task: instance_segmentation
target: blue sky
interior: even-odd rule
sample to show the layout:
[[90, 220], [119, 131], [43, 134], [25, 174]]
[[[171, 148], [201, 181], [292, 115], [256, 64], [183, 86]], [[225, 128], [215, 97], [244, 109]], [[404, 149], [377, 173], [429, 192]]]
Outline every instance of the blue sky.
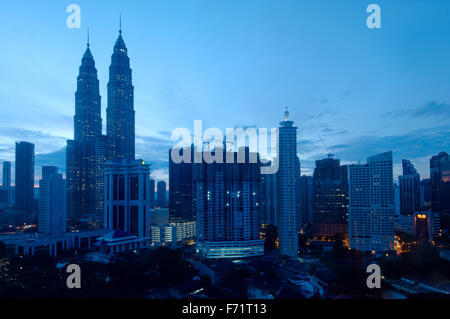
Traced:
[[[373, 0], [369, 1], [347, 0], [312, 1], [290, 0], [223, 0], [77, 1], [41, 1], [3, 0], [0, 12], [0, 35], [2, 46], [0, 57], [0, 160], [14, 160], [14, 141], [27, 140], [36, 144], [36, 177], [40, 176], [40, 165], [53, 164], [63, 169], [65, 140], [73, 137], [74, 95], [78, 70], [85, 47], [87, 28], [90, 28], [91, 48], [98, 70], [102, 100], [103, 123], [106, 123], [106, 88], [110, 59], [118, 28], [119, 12], [123, 17], [123, 36], [129, 51], [135, 88], [136, 144], [137, 156], [154, 163], [154, 175], [157, 179], [166, 178], [170, 132], [177, 127], [192, 128], [194, 119], [203, 119], [203, 126], [222, 128], [240, 126], [277, 127], [285, 105], [291, 109], [291, 117], [299, 128], [299, 154], [302, 164], [302, 173], [311, 175], [316, 160], [331, 152], [344, 163], [365, 162], [366, 157], [393, 149], [397, 176], [402, 158], [411, 159], [423, 177], [429, 176], [428, 160], [433, 154], [450, 149], [450, 2], [446, 0]], [[366, 28], [366, 8], [372, 2], [381, 6], [382, 29]], [[81, 6], [81, 29], [68, 29], [66, 8], [71, 2]]]

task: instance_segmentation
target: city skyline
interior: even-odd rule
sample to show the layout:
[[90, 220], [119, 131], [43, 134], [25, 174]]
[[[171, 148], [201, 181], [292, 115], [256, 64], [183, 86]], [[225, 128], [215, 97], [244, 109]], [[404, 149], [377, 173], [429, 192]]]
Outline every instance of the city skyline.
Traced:
[[[450, 149], [450, 130], [448, 80], [445, 76], [450, 67], [444, 53], [447, 44], [440, 41], [439, 31], [449, 22], [430, 17], [431, 10], [421, 1], [411, 4], [400, 1], [394, 5], [380, 0], [383, 11], [383, 29], [369, 31], [364, 24], [364, 4], [331, 4], [328, 12], [320, 12], [318, 5], [307, 3], [297, 4], [287, 1], [276, 14], [270, 15], [271, 3], [260, 2], [248, 20], [251, 4], [241, 4], [236, 12], [231, 12], [224, 3], [206, 4], [202, 1], [171, 7], [174, 26], [154, 16], [159, 12], [167, 14], [168, 7], [162, 3], [140, 4], [134, 8], [80, 1], [82, 12], [82, 29], [68, 29], [64, 23], [67, 16], [64, 5], [28, 4], [22, 11], [6, 2], [8, 16], [1, 19], [0, 28], [7, 47], [14, 48], [15, 41], [21, 41], [22, 52], [36, 52], [28, 59], [14, 50], [9, 50], [1, 62], [6, 75], [0, 84], [0, 103], [10, 105], [0, 121], [0, 162], [7, 160], [13, 162], [12, 180], [14, 185], [14, 142], [24, 140], [34, 143], [36, 147], [36, 186], [42, 165], [56, 165], [65, 174], [65, 141], [74, 137], [71, 128], [76, 69], [85, 48], [87, 27], [91, 30], [91, 46], [99, 74], [102, 103], [103, 134], [106, 126], [107, 74], [111, 45], [117, 36], [119, 11], [123, 16], [123, 27], [134, 73], [136, 121], [136, 156], [153, 163], [153, 178], [167, 180], [168, 169], [167, 152], [173, 145], [169, 138], [171, 130], [180, 126], [190, 128], [194, 119], [201, 119], [209, 126], [221, 127], [250, 126], [275, 127], [279, 113], [286, 105], [290, 107], [293, 119], [298, 125], [299, 155], [303, 174], [312, 175], [315, 160], [323, 158], [331, 151], [345, 164], [356, 163], [373, 154], [394, 150], [394, 178], [401, 174], [401, 159], [411, 160], [423, 178], [428, 177], [429, 161], [432, 155]], [[42, 13], [34, 31], [27, 31], [24, 25], [31, 14]], [[414, 16], [422, 23], [413, 44], [408, 34], [420, 25], [407, 20], [407, 16]], [[210, 15], [195, 23], [191, 19], [199, 16], [200, 8]], [[150, 26], [143, 31], [139, 26], [148, 14]], [[46, 33], [37, 44], [30, 33]], [[224, 30], [225, 20], [232, 17], [236, 23]], [[273, 20], [270, 29], [262, 23], [271, 16]], [[190, 39], [177, 44], [171, 37]], [[31, 80], [38, 75], [42, 77], [40, 83]], [[208, 31], [200, 27], [205, 23], [211, 26]], [[67, 37], [67, 46], [57, 40]], [[172, 54], [184, 48], [183, 56]], [[340, 26], [330, 34], [329, 26]], [[406, 58], [400, 54], [406, 50], [410, 53]], [[290, 9], [299, 14], [297, 21]], [[350, 40], [345, 37], [348, 32], [352, 32]], [[213, 24], [214, 17], [223, 17]], [[313, 65], [308, 67], [304, 61], [310, 61]], [[432, 58], [433, 66], [425, 62]], [[264, 51], [268, 46], [278, 48]], [[334, 53], [327, 52], [327, 48], [333, 48]], [[259, 52], [259, 59], [251, 59]], [[8, 36], [8, 32], [14, 32], [14, 37]], [[241, 27], [241, 35], [235, 33]]]

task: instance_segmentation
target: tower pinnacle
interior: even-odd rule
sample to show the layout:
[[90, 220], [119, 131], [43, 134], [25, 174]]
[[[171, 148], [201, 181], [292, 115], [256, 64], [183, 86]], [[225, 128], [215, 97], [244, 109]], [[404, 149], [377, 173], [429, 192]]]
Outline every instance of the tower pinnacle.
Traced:
[[119, 34], [122, 34], [122, 16], [120, 12], [119, 19]]
[[286, 107], [284, 113], [284, 119], [285, 121], [289, 121], [289, 111], [288, 107]]

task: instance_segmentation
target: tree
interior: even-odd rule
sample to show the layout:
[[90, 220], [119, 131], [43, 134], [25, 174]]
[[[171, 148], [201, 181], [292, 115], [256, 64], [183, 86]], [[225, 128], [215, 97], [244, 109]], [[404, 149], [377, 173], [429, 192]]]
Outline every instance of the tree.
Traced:
[[1, 240], [0, 242], [0, 258], [2, 258], [6, 256], [6, 246]]

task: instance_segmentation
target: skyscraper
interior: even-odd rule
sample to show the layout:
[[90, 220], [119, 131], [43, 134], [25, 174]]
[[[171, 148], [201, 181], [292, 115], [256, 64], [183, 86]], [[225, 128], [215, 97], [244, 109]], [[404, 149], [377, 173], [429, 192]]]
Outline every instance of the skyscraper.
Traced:
[[166, 206], [166, 183], [163, 181], [159, 181], [157, 184], [157, 191], [156, 206], [161, 208], [165, 208]]
[[52, 235], [66, 232], [66, 181], [63, 179], [62, 174], [58, 174], [58, 168], [53, 166], [44, 166], [42, 169], [42, 178], [39, 183], [39, 232]]
[[15, 206], [20, 209], [31, 211], [34, 209], [34, 167], [35, 161], [34, 144], [27, 142], [16, 142], [15, 165]]
[[394, 250], [394, 229], [393, 225], [394, 211], [393, 165], [392, 160], [392, 152], [387, 152], [375, 156], [369, 157], [366, 164], [362, 165], [349, 165], [349, 235], [350, 247], [362, 251], [373, 251], [377, 252]]
[[[238, 164], [237, 153], [223, 153], [222, 163], [194, 163], [194, 183], [195, 209], [197, 232], [197, 249], [204, 256], [208, 258], [236, 258], [262, 255], [264, 251], [264, 241], [259, 238], [260, 225], [259, 221], [260, 213], [259, 197], [260, 185], [260, 162], [253, 163], [249, 162], [250, 154], [249, 149], [245, 148], [246, 161]], [[231, 163], [227, 161], [230, 157], [235, 160]]]
[[3, 180], [2, 187], [5, 189], [9, 189], [11, 186], [11, 162], [7, 161], [4, 161], [3, 164]]
[[122, 37], [122, 31], [120, 28], [119, 35], [116, 41], [111, 59], [111, 64], [109, 70], [109, 81], [107, 86], [108, 90], [107, 112], [107, 135], [110, 141], [112, 149], [112, 157], [117, 158], [135, 159], [135, 122], [134, 99], [134, 88], [132, 84], [132, 72], [126, 46]]
[[99, 82], [94, 59], [90, 50], [90, 45], [88, 41], [86, 50], [83, 56], [77, 79], [77, 89], [75, 95], [74, 140], [67, 140], [66, 159], [67, 191], [67, 212], [71, 227], [92, 228], [100, 228], [104, 214], [98, 214], [96, 200], [97, 171], [96, 148], [97, 139], [102, 136], [101, 101], [101, 97], [99, 93]]
[[313, 190], [314, 194], [313, 205], [313, 231], [315, 237], [322, 237], [331, 238], [339, 234], [345, 237], [348, 235], [348, 189], [347, 166], [341, 166], [340, 161], [329, 156], [328, 158], [321, 160], [317, 160], [313, 178], [314, 179]]
[[432, 201], [432, 212], [439, 212], [450, 213], [450, 156], [446, 152], [442, 152], [437, 155], [433, 156], [430, 161], [430, 177], [431, 181]]
[[404, 215], [412, 215], [421, 208], [420, 187], [420, 176], [412, 163], [408, 160], [402, 160], [403, 174], [402, 176], [399, 176], [400, 198], [400, 213]]
[[280, 122], [279, 133], [278, 153], [279, 157], [279, 168], [277, 174], [277, 208], [278, 218], [279, 240], [279, 248], [281, 254], [293, 257], [298, 256], [298, 232], [299, 228], [298, 213], [298, 200], [299, 196], [298, 189], [300, 172], [297, 154], [297, 127], [293, 127], [293, 121], [289, 121], [289, 112], [286, 107], [284, 121]]
[[194, 221], [193, 200], [193, 158], [194, 146], [173, 151], [179, 152], [180, 156], [185, 152], [191, 152], [191, 159], [190, 163], [183, 162], [179, 163], [174, 163], [171, 156], [172, 148], [169, 152], [169, 213], [171, 223], [186, 222]]

